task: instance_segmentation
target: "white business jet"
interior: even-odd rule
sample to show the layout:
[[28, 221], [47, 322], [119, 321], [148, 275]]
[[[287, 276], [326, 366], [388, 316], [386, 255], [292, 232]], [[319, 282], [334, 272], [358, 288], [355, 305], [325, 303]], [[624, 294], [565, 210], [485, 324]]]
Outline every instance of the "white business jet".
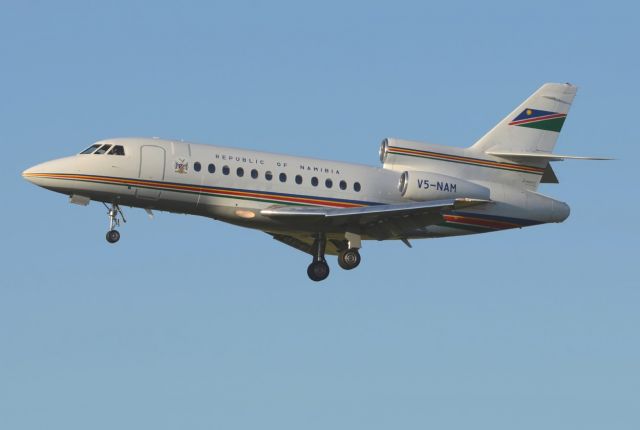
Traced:
[[119, 138], [100, 141], [76, 155], [46, 162], [27, 169], [22, 174], [27, 180], [41, 187], [70, 196], [71, 203], [86, 205], [92, 200], [102, 202], [108, 207], [109, 227], [106, 238], [109, 243], [116, 243], [121, 235], [115, 228], [123, 217], [122, 206], [189, 214], [199, 215], [266, 232], [278, 240], [313, 256], [307, 272], [310, 279], [318, 282], [327, 278], [330, 270], [324, 255], [337, 255], [340, 267], [347, 270], [356, 268], [361, 260], [359, 251], [363, 240], [400, 240], [410, 247], [410, 240], [487, 232], [565, 221], [569, 214], [569, 205], [536, 192], [540, 183], [558, 183], [550, 162], [568, 159], [602, 159], [552, 154], [553, 149], [576, 92], [576, 86], [550, 83], [544, 85], [473, 145], [467, 148], [456, 148], [390, 138], [384, 139], [379, 151], [382, 167], [376, 167], [154, 138]]

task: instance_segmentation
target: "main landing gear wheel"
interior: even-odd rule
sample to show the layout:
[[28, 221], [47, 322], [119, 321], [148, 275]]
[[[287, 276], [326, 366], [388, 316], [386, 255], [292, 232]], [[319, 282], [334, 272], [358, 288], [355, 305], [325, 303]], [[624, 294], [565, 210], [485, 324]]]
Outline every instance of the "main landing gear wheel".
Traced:
[[328, 277], [330, 270], [328, 265], [325, 259], [326, 237], [325, 233], [318, 233], [312, 246], [313, 256], [313, 260], [309, 266], [308, 265], [307, 273], [310, 279], [316, 282], [324, 280]]
[[120, 238], [120, 233], [116, 230], [111, 230], [107, 232], [106, 236], [106, 240], [110, 243], [116, 243]]
[[340, 252], [338, 256], [338, 263], [341, 268], [345, 270], [351, 270], [355, 268], [359, 265], [361, 261], [361, 257], [358, 250], [359, 249], [352, 248], [346, 249]]
[[308, 266], [307, 273], [310, 279], [317, 282], [321, 281], [327, 278], [329, 274], [330, 270], [328, 264], [324, 261], [314, 261]]

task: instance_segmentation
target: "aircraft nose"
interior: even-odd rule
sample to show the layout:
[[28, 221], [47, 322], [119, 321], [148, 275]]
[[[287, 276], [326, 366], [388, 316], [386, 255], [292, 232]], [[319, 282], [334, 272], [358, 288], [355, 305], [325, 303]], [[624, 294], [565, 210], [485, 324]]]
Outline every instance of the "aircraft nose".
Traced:
[[47, 176], [60, 171], [60, 163], [56, 160], [53, 160], [38, 164], [28, 168], [22, 172], [22, 177], [26, 180], [34, 184], [39, 186], [43, 186], [47, 180]]
[[22, 177], [26, 180], [37, 185], [37, 183], [38, 173], [42, 170], [38, 168], [42, 165], [35, 165], [37, 166], [33, 166], [26, 169], [22, 172]]

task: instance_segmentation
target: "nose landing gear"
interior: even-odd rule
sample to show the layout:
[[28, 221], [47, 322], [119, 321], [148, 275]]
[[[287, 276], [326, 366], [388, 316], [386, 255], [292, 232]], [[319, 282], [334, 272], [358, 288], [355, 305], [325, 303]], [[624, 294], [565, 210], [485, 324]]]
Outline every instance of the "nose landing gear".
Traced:
[[120, 238], [120, 234], [117, 230], [113, 229], [115, 230], [109, 230], [106, 234], [106, 240], [110, 243], [116, 243]]
[[112, 203], [111, 208], [105, 204], [108, 210], [109, 224], [109, 230], [106, 234], [106, 240], [110, 243], [114, 243], [118, 242], [120, 238], [120, 233], [114, 228], [120, 225], [120, 220], [119, 218], [121, 215], [123, 222], [127, 222], [118, 204]]

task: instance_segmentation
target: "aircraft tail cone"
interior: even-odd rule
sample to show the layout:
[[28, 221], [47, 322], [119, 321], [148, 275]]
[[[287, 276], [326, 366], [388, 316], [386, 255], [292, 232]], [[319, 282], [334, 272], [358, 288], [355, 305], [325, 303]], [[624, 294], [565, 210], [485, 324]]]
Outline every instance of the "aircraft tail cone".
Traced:
[[553, 214], [554, 222], [559, 223], [565, 221], [569, 217], [570, 213], [570, 209], [569, 205], [563, 202], [554, 201], [553, 208]]

